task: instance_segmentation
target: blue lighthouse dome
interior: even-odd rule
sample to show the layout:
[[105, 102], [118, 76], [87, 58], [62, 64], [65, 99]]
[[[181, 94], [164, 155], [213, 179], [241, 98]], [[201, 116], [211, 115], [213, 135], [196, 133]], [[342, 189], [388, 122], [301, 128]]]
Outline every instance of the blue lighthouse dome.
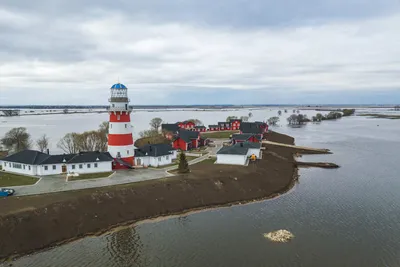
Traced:
[[127, 89], [127, 88], [124, 84], [118, 83], [116, 84], [115, 84], [110, 88], [113, 89]]

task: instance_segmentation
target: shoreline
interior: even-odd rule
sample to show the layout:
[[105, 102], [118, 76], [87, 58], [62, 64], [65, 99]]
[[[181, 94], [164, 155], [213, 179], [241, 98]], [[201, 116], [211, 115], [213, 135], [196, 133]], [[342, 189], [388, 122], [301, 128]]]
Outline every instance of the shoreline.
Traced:
[[[298, 180], [298, 169], [295, 159], [297, 151], [288, 147], [267, 146], [263, 153], [263, 158], [249, 167], [235, 166], [220, 166], [204, 162], [191, 166], [192, 172], [188, 174], [106, 188], [100, 188], [25, 197], [4, 199], [3, 204], [0, 208], [0, 262], [8, 259], [12, 259], [71, 242], [89, 236], [100, 235], [118, 228], [159, 218], [167, 218], [193, 212], [199, 212], [212, 209], [262, 201], [275, 198], [290, 191]], [[272, 141], [294, 144], [294, 138], [271, 131], [266, 138]]]

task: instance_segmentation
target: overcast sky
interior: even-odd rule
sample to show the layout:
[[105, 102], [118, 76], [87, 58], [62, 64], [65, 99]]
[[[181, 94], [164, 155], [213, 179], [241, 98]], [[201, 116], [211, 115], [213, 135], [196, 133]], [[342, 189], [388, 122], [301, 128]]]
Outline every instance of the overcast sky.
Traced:
[[275, 104], [290, 103], [311, 104], [348, 103], [389, 104], [400, 103], [400, 0], [197, 0], [146, 0], [141, 1], [123, 0], [106, 1], [102, 0], [0, 0], [0, 104], [106, 104], [111, 85], [119, 80], [127, 86], [133, 104]]

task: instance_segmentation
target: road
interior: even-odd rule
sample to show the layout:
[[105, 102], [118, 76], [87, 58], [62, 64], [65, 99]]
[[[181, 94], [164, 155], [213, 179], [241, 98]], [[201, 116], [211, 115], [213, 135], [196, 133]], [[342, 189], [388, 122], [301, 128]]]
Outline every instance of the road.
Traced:
[[173, 175], [167, 173], [163, 170], [151, 169], [136, 169], [134, 170], [119, 170], [107, 178], [100, 178], [66, 182], [65, 175], [45, 176], [42, 177], [39, 182], [34, 185], [22, 186], [10, 187], [16, 190], [14, 195], [18, 196], [57, 192], [64, 191], [75, 190], [114, 185], [157, 179]]

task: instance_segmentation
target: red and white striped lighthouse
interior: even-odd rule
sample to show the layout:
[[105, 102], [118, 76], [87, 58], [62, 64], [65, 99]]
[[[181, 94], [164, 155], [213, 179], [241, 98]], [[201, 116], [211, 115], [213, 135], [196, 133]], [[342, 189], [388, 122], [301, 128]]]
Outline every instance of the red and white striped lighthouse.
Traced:
[[129, 106], [129, 100], [127, 92], [127, 87], [121, 83], [117, 83], [110, 88], [111, 92], [109, 111], [109, 123], [108, 146], [108, 151], [115, 160], [114, 164], [114, 168], [126, 168], [134, 165], [134, 146], [132, 132], [132, 127], [130, 121], [130, 116], [131, 110]]

